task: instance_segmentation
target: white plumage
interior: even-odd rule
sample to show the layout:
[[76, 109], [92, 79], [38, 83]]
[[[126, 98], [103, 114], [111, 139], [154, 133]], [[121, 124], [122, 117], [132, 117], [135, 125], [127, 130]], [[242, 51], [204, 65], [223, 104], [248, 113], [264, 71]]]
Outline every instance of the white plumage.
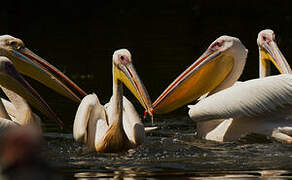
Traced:
[[[81, 102], [76, 114], [74, 123], [73, 130], [74, 139], [79, 142], [84, 143], [91, 150], [102, 151], [100, 145], [104, 143], [107, 134], [110, 128], [114, 123], [113, 102], [112, 98], [108, 103], [103, 106], [100, 103], [96, 94], [90, 94], [83, 98], [82, 102]], [[140, 119], [140, 118], [131, 102], [125, 97], [123, 97], [123, 126], [122, 128], [129, 142], [123, 142], [127, 148], [135, 147], [143, 143], [145, 135], [144, 126]], [[121, 152], [125, 149], [120, 149]], [[105, 150], [106, 152], [110, 150]]]
[[276, 112], [284, 108], [288, 105], [292, 105], [292, 75], [288, 74], [284, 74], [282, 75], [272, 76], [264, 78], [250, 80], [228, 88], [199, 101], [196, 105], [189, 105], [190, 109], [189, 114], [192, 119], [196, 121], [208, 120], [222, 118], [252, 118], [256, 116], [264, 115], [267, 113]]
[[147, 92], [135, 71], [133, 66], [130, 52], [126, 49], [116, 50], [113, 56], [113, 94], [109, 102], [103, 106], [99, 102], [98, 98], [95, 94], [91, 94], [84, 97], [79, 106], [75, 118], [73, 128], [73, 135], [75, 140], [85, 144], [91, 151], [106, 152], [122, 152], [135, 147], [143, 143], [145, 135], [144, 126], [139, 116], [131, 102], [127, 98], [123, 96], [123, 87], [122, 83], [126, 85], [138, 99], [142, 105], [143, 105], [147, 112], [152, 113], [152, 106]]
[[[197, 121], [197, 128], [198, 136], [208, 140], [221, 141], [230, 141], [235, 140], [247, 134], [254, 133], [270, 136], [278, 140], [290, 143], [292, 142], [292, 80], [291, 69], [288, 63], [278, 48], [275, 42], [275, 36], [272, 30], [264, 30], [259, 33], [257, 41], [259, 46], [260, 77], [263, 78], [240, 82], [236, 82], [235, 85], [210, 96], [203, 98], [195, 105], [190, 105], [189, 114], [192, 120]], [[264, 77], [270, 75], [270, 66], [272, 62], [282, 75]]]

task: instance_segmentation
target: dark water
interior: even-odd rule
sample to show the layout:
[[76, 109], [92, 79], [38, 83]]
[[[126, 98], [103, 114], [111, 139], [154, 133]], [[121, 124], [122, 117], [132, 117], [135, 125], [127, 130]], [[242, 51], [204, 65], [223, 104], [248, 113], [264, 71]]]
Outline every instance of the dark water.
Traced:
[[[111, 59], [113, 51], [120, 48], [126, 48], [131, 51], [135, 67], [153, 100], [159, 96], [166, 86], [198, 57], [202, 54], [212, 41], [223, 34], [238, 37], [249, 50], [247, 64], [241, 80], [247, 80], [258, 76], [258, 51], [256, 40], [259, 31], [268, 28], [275, 30], [278, 45], [288, 60], [292, 58], [292, 16], [289, 1], [208, 1], [182, 0], [156, 1], [152, 0], [98, 1], [97, 5], [84, 1], [23, 1], [11, 0], [3, 2], [0, 7], [0, 15], [1, 19], [0, 34], [10, 34], [23, 40], [27, 47], [56, 66], [70, 77], [88, 93], [95, 92], [98, 96], [102, 103], [106, 103], [111, 95], [112, 80], [111, 73]], [[102, 178], [141, 179], [145, 178], [158, 179], [193, 179], [197, 177], [221, 177], [227, 174], [229, 178], [244, 178], [273, 177], [284, 178], [291, 175], [292, 169], [292, 155], [291, 146], [272, 141], [264, 137], [252, 136], [234, 143], [215, 143], [197, 139], [195, 135], [195, 124], [188, 119], [185, 107], [168, 115], [156, 117], [156, 122], [160, 129], [148, 134], [145, 144], [135, 149], [122, 154], [86, 154], [82, 146], [74, 142], [71, 136], [73, 121], [78, 104], [59, 96], [38, 83], [31, 81], [34, 86], [53, 108], [65, 123], [67, 127], [63, 130], [45, 120], [45, 138], [47, 142], [46, 153], [56, 169], [68, 180], [74, 177], [84, 179], [94, 177]], [[126, 95], [135, 105], [139, 113], [143, 115], [143, 110], [127, 90]], [[144, 124], [150, 126], [149, 118]]]
[[[284, 179], [292, 176], [292, 162], [291, 145], [283, 144], [279, 143], [267, 138], [256, 135], [251, 135], [236, 142], [228, 143], [217, 143], [198, 139], [195, 135], [195, 125], [186, 116], [177, 116], [158, 119], [157, 125], [161, 128], [147, 134], [146, 142], [137, 148], [121, 154], [88, 153], [77, 143], [73, 142], [72, 134], [61, 134], [49, 133], [45, 134], [47, 141], [47, 153], [57, 169], [63, 174], [66, 179], [74, 178], [89, 179], [93, 177], [108, 179], [114, 178], [123, 179], [143, 179], [147, 178], [156, 179], [176, 179], [215, 178], [256, 178], [263, 177]], [[146, 122], [146, 126], [151, 124]]]

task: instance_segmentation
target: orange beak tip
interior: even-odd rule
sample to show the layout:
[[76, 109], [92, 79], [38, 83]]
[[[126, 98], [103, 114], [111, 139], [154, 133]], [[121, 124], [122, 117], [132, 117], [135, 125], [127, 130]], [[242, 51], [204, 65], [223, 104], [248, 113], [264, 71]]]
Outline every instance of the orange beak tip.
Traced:
[[151, 109], [151, 115], [153, 118], [154, 114], [154, 109]]
[[145, 110], [144, 113], [143, 119], [146, 119], [147, 114], [147, 110]]

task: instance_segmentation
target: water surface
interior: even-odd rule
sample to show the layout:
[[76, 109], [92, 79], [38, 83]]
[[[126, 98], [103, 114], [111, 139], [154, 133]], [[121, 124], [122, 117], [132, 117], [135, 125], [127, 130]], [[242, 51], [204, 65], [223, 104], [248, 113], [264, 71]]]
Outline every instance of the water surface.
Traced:
[[[137, 148], [120, 154], [88, 153], [84, 147], [73, 141], [72, 134], [49, 133], [45, 134], [47, 141], [47, 152], [51, 161], [55, 162], [54, 165], [68, 180], [73, 177], [85, 179], [94, 177], [98, 178], [145, 179], [143, 178], [160, 179], [192, 179], [200, 177], [210, 178], [211, 177], [245, 178], [268, 177], [286, 178], [292, 176], [292, 146], [287, 144], [283, 144], [259, 135], [253, 135], [243, 138], [238, 141], [229, 143], [220, 143], [202, 140], [197, 138], [195, 132], [195, 125], [187, 116], [179, 116], [177, 117], [161, 117], [157, 123], [160, 128], [147, 134], [146, 142]], [[145, 125], [151, 125], [150, 122]]]
[[[215, 39], [222, 35], [228, 35], [238, 37], [249, 51], [246, 67], [240, 80], [245, 80], [258, 77], [258, 48], [256, 42], [258, 32], [269, 27], [275, 31], [278, 45], [288, 60], [292, 58], [292, 37], [291, 33], [292, 23], [292, 16], [289, 1], [230, 1], [213, 1], [175, 0], [163, 1], [151, 0], [99, 1], [97, 6], [84, 1], [13, 1], [3, 1], [0, 7], [1, 27], [0, 34], [10, 34], [23, 40], [27, 47], [56, 66], [70, 77], [88, 93], [95, 92], [103, 104], [109, 100], [112, 92], [112, 55], [115, 49], [126, 48], [131, 51], [136, 69], [148, 90], [152, 100], [156, 99], [169, 83], [198, 58]], [[198, 177], [221, 178], [225, 176], [232, 178], [247, 178], [270, 177], [282, 178], [291, 177], [292, 167], [292, 151], [290, 145], [280, 143], [263, 137], [253, 136], [231, 143], [218, 143], [201, 140], [196, 137], [195, 123], [191, 122], [187, 115], [186, 107], [165, 116], [156, 116], [156, 124], [160, 129], [147, 134], [146, 142], [136, 149], [120, 154], [87, 153], [83, 146], [73, 141], [72, 136], [72, 125], [78, 104], [57, 95], [50, 90], [36, 82], [30, 81], [34, 87], [54, 109], [58, 115], [65, 123], [65, 129], [61, 130], [56, 126], [44, 119], [44, 124], [46, 144], [46, 153], [49, 160], [65, 179], [79, 178], [84, 179], [95, 177], [103, 179], [111, 178], [132, 179], [194, 179]], [[126, 89], [125, 96], [132, 101], [142, 117], [143, 111], [136, 100]], [[149, 118], [144, 125], [150, 126]]]

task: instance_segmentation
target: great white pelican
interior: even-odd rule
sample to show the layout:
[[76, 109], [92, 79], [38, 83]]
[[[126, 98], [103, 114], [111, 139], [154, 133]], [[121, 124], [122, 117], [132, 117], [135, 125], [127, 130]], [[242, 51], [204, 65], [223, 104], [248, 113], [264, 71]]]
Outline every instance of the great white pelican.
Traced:
[[[196, 104], [190, 107], [189, 115], [193, 120], [198, 122], [197, 132], [199, 136], [209, 140], [220, 141], [232, 141], [251, 133], [261, 134], [275, 138], [277, 140], [289, 143], [292, 143], [292, 121], [291, 117], [292, 89], [292, 80], [291, 69], [275, 42], [275, 36], [273, 30], [263, 30], [258, 35], [257, 41], [259, 48], [259, 74], [260, 78], [238, 83], [231, 87], [208, 97], [202, 100]], [[270, 73], [271, 64], [274, 64], [282, 75], [278, 75], [267, 77]]]
[[[205, 53], [190, 67], [177, 78], [162, 94], [153, 104], [154, 112], [158, 113], [167, 113], [198, 98], [202, 99], [197, 104], [189, 106], [189, 114], [192, 119], [197, 122], [197, 131], [199, 136], [208, 140], [223, 141], [228, 141], [237, 139], [242, 136], [251, 133], [255, 133], [269, 135], [277, 139], [288, 142], [292, 142], [290, 135], [292, 135], [291, 120], [289, 122], [289, 105], [291, 101], [291, 74], [281, 75], [247, 81], [243, 83], [239, 82], [232, 86], [239, 77], [242, 72], [245, 62], [247, 52], [238, 39], [232, 41], [242, 45], [236, 46], [229, 46], [229, 51], [233, 52], [234, 63], [230, 65], [234, 67], [227, 76], [222, 78], [216, 85], [214, 80], [223, 75], [216, 73], [203, 75], [196, 72], [196, 66], [200, 70], [209, 68], [205, 65], [199, 66], [206, 58]], [[290, 73], [291, 70], [286, 60], [278, 48], [274, 40], [275, 36], [272, 30], [264, 30], [259, 33], [257, 42], [259, 46], [260, 66], [260, 77], [264, 77], [270, 74], [270, 65], [274, 64], [277, 69], [282, 73]], [[214, 44], [218, 44], [218, 39], [207, 49], [214, 47]], [[205, 86], [205, 83], [215, 84], [210, 89], [210, 85]], [[225, 69], [231, 67], [220, 66], [215, 67]], [[224, 43], [218, 46], [225, 50], [221, 47], [226, 47]], [[191, 78], [200, 80], [202, 81], [191, 81]], [[200, 97], [205, 94], [204, 98]], [[224, 39], [224, 36], [219, 39]]]
[[162, 114], [170, 112], [197, 99], [206, 93], [213, 94], [232, 85], [240, 76], [244, 68], [248, 51], [247, 50], [240, 40], [234, 37], [226, 36], [221, 36], [213, 42], [205, 52], [189, 67], [168, 86], [153, 104], [154, 112], [157, 114]]
[[114, 52], [113, 57], [112, 73], [113, 75], [113, 94], [109, 102], [103, 106], [99, 102], [98, 98], [95, 94], [91, 94], [83, 98], [76, 114], [73, 127], [73, 135], [75, 140], [85, 144], [91, 151], [104, 152], [122, 152], [135, 147], [143, 143], [145, 134], [144, 126], [140, 119], [140, 118], [131, 102], [127, 98], [123, 96], [123, 83], [131, 91], [150, 115], [154, 114], [150, 98], [142, 82], [136, 72], [132, 63], [131, 53], [125, 49], [121, 49]]

